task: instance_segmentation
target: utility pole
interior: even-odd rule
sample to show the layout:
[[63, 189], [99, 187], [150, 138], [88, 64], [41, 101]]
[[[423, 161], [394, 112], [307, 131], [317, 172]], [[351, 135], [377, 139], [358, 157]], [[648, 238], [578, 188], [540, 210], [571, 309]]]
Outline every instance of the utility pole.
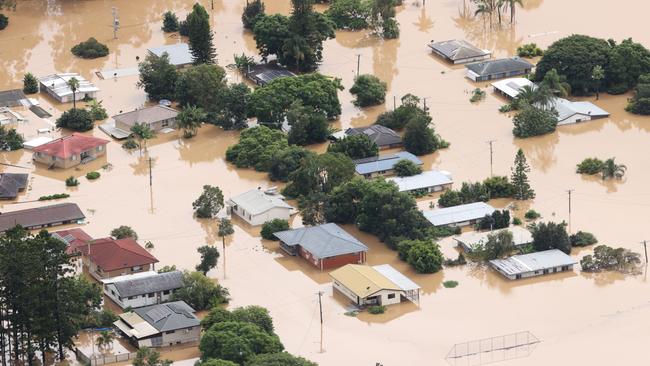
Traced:
[[119, 28], [119, 20], [118, 16], [117, 9], [116, 7], [112, 7], [113, 23], [114, 39], [117, 39], [117, 31]]
[[323, 320], [322, 303], [322, 299], [323, 291], [319, 291], [318, 294], [319, 300], [320, 320], [320, 352], [323, 353]]
[[360, 60], [361, 54], [357, 54], [357, 72], [356, 74], [357, 78], [359, 77], [360, 73]]
[[568, 194], [568, 201], [569, 219], [569, 234], [571, 235], [572, 232], [571, 227], [571, 202], [572, 192], [575, 190], [573, 189], [569, 189], [566, 191]]
[[487, 143], [489, 144], [490, 148], [490, 175], [492, 178], [493, 174], [493, 143], [497, 141], [495, 140], [488, 140]]
[[426, 99], [427, 101], [428, 97], [424, 97], [422, 98], [423, 100], [423, 109], [425, 113], [426, 113], [428, 109], [427, 108]]
[[393, 99], [393, 111], [397, 110], [396, 109], [396, 97], [394, 94]]
[[148, 158], [149, 170], [149, 174], [150, 188], [152, 185], [152, 158], [150, 157]]
[[644, 247], [645, 257], [646, 264], [648, 264], [648, 258], [647, 245], [647, 241], [645, 240], [640, 243], [642, 243]]

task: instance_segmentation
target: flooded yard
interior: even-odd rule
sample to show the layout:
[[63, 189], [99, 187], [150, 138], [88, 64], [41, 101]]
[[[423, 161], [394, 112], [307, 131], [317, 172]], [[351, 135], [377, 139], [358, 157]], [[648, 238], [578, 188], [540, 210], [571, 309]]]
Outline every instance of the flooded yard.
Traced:
[[[518, 204], [517, 217], [531, 207], [541, 213], [544, 221], [569, 221], [567, 190], [573, 189], [571, 225], [573, 229], [593, 232], [601, 243], [642, 252], [641, 240], [649, 239], [650, 177], [650, 118], [631, 115], [624, 110], [629, 95], [586, 98], [611, 113], [610, 118], [557, 128], [554, 134], [522, 140], [513, 138], [511, 117], [497, 110], [505, 102], [484, 83], [476, 84], [464, 78], [465, 67], [451, 66], [430, 55], [427, 42], [461, 37], [492, 51], [495, 57], [513, 55], [518, 45], [534, 41], [544, 49], [557, 39], [575, 33], [619, 40], [630, 37], [650, 47], [650, 35], [642, 26], [650, 5], [640, 0], [622, 0], [617, 3], [576, 0], [524, 0], [525, 7], [517, 11], [517, 26], [495, 29], [463, 13], [463, 0], [426, 1], [426, 7], [417, 1], [407, 0], [397, 9], [402, 37], [384, 42], [363, 32], [337, 32], [337, 38], [326, 42], [320, 73], [341, 78], [346, 89], [352, 86], [359, 53], [361, 73], [373, 73], [389, 85], [386, 105], [361, 110], [353, 106], [348, 90], [339, 93], [344, 113], [333, 126], [339, 128], [366, 126], [408, 92], [427, 99], [438, 134], [451, 143], [449, 148], [424, 157], [424, 169], [437, 168], [451, 172], [456, 183], [482, 180], [490, 175], [489, 139], [494, 141], [494, 174], [509, 175], [517, 149], [523, 149], [533, 170], [528, 174], [537, 198]], [[233, 307], [253, 304], [268, 307], [287, 351], [306, 357], [322, 365], [446, 365], [445, 357], [454, 344], [528, 330], [542, 341], [525, 359], [504, 360], [503, 365], [591, 364], [596, 365], [629, 364], [648, 359], [644, 347], [650, 340], [650, 287], [644, 274], [636, 276], [571, 272], [511, 282], [484, 267], [471, 265], [445, 269], [433, 275], [419, 275], [375, 238], [348, 225], [344, 228], [369, 247], [368, 264], [391, 264], [423, 288], [419, 306], [407, 302], [387, 308], [386, 314], [347, 316], [348, 304], [342, 296], [332, 293], [329, 277], [299, 258], [286, 257], [275, 242], [262, 240], [259, 231], [234, 218], [235, 233], [227, 240], [227, 280], [223, 273], [223, 254], [217, 268], [208, 274], [230, 289]], [[220, 186], [226, 198], [253, 188], [274, 185], [264, 173], [235, 168], [224, 160], [227, 147], [237, 142], [238, 134], [209, 125], [201, 128], [197, 137], [183, 140], [179, 131], [160, 135], [148, 144], [148, 152], [126, 151], [116, 141], [107, 145], [107, 157], [65, 172], [33, 164], [28, 150], [0, 154], [0, 162], [18, 167], [0, 166], [2, 172], [31, 172], [29, 188], [16, 202], [0, 202], [1, 212], [44, 205], [33, 201], [44, 195], [68, 193], [88, 217], [84, 230], [93, 237], [102, 237], [121, 224], [135, 228], [142, 242], [151, 241], [160, 266], [176, 264], [180, 269], [193, 269], [200, 259], [196, 247], [219, 242], [216, 222], [193, 218], [191, 204], [205, 184]], [[135, 86], [137, 76], [100, 80], [97, 70], [135, 67], [148, 48], [179, 42], [161, 31], [162, 12], [173, 10], [183, 19], [194, 1], [166, 0], [66, 1], [22, 0], [9, 16], [10, 27], [0, 32], [0, 90], [21, 88], [25, 71], [40, 77], [55, 72], [78, 72], [101, 88], [98, 98], [111, 116], [145, 105], [146, 94]], [[233, 54], [256, 54], [253, 36], [242, 29], [240, 17], [245, 0], [217, 0], [201, 1], [211, 14], [219, 65], [233, 64]], [[629, 167], [622, 181], [585, 178], [575, 173], [575, 165], [587, 157], [615, 158]], [[109, 46], [109, 57], [84, 61], [71, 55], [69, 48], [92, 35]], [[16, 126], [27, 139], [38, 136], [37, 130], [51, 125], [28, 111], [20, 110], [30, 121]], [[34, 96], [54, 120], [72, 104], [59, 104], [42, 93]], [[290, 11], [290, 0], [266, 0], [267, 13]], [[323, 290], [324, 352], [320, 352], [318, 292]], [[476, 105], [469, 102], [471, 89], [486, 88], [487, 98]], [[451, 240], [440, 241], [443, 253], [450, 258], [458, 255]], [[113, 40], [111, 7], [117, 7], [121, 26]], [[181, 349], [174, 360], [197, 358], [198, 351]], [[66, 189], [64, 180], [71, 175], [78, 177], [81, 186]], [[84, 173], [97, 170], [103, 175], [96, 181], [87, 180]], [[457, 288], [447, 289], [441, 284], [449, 279], [460, 282]], [[423, 209], [435, 198], [425, 197], [418, 200]], [[109, 139], [96, 127], [91, 135]], [[588, 248], [572, 253], [578, 257], [591, 252]], [[240, 75], [229, 72], [230, 81], [240, 81]], [[293, 218], [292, 226], [301, 226], [300, 217]], [[498, 200], [494, 206], [505, 207], [509, 202]], [[59, 137], [59, 131], [40, 136]], [[153, 183], [149, 185], [149, 158]]]

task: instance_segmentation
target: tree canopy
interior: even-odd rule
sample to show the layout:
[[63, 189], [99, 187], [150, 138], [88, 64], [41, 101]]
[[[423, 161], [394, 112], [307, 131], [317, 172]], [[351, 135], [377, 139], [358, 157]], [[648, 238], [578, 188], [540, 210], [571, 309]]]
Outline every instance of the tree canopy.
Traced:
[[308, 360], [304, 358], [292, 355], [286, 352], [282, 352], [283, 353], [263, 354], [254, 356], [247, 362], [246, 366], [317, 366], [317, 364]]
[[23, 136], [19, 134], [15, 128], [10, 128], [8, 129], [4, 126], [0, 126], [0, 151], [11, 151], [21, 149], [24, 141]]
[[354, 160], [371, 157], [378, 156], [379, 149], [376, 143], [371, 140], [367, 135], [363, 134], [347, 136], [344, 138], [329, 145], [327, 152], [333, 152], [342, 153]]
[[327, 139], [329, 132], [327, 117], [322, 111], [318, 110], [311, 106], [303, 106], [300, 101], [296, 101], [291, 106], [287, 112], [287, 120], [291, 128], [288, 134], [288, 143], [294, 145], [306, 145], [323, 142]]
[[205, 276], [209, 271], [217, 266], [217, 261], [220, 255], [218, 251], [214, 246], [205, 245], [198, 248], [197, 251], [201, 256], [200, 263], [196, 266], [196, 270], [202, 272]]
[[135, 230], [130, 227], [131, 226], [122, 225], [110, 231], [110, 235], [116, 239], [120, 240], [118, 239], [130, 238], [134, 240], [138, 240], [138, 235]]
[[330, 5], [324, 13], [334, 24], [336, 28], [341, 29], [358, 30], [368, 28], [371, 9], [371, 2], [363, 0], [333, 0]]
[[511, 180], [513, 189], [513, 198], [520, 200], [525, 200], [534, 198], [535, 196], [534, 190], [530, 186], [527, 174], [531, 171], [522, 149], [519, 149], [516, 155], [512, 172]]
[[287, 220], [279, 219], [272, 219], [274, 220], [266, 221], [263, 225], [260, 234], [264, 239], [269, 240], [278, 240], [273, 234], [277, 232], [282, 231], [289, 230], [290, 228], [289, 224]]
[[387, 84], [375, 76], [373, 75], [365, 74], [357, 77], [355, 79], [354, 85], [350, 89], [350, 93], [356, 96], [354, 103], [356, 106], [363, 107], [378, 105], [384, 103], [387, 89]]
[[422, 168], [411, 161], [406, 159], [402, 159], [397, 162], [393, 167], [395, 174], [399, 177], [404, 177], [416, 175], [422, 173]]
[[533, 246], [536, 251], [541, 251], [553, 249], [558, 249], [569, 255], [571, 251], [571, 242], [566, 230], [566, 222], [559, 223], [549, 222], [547, 223], [536, 223], [531, 225], [530, 227], [533, 238]]
[[76, 56], [87, 59], [92, 59], [107, 56], [109, 52], [109, 50], [107, 46], [99, 42], [95, 38], [91, 37], [86, 41], [82, 42], [74, 46], [70, 51]]
[[201, 338], [199, 347], [202, 360], [215, 359], [220, 359], [227, 360], [242, 364], [249, 360], [253, 356], [258, 354], [275, 353], [281, 352], [284, 348], [277, 335], [268, 333], [258, 326], [252, 323], [235, 321], [226, 321], [215, 324], [206, 331]]
[[92, 116], [88, 110], [82, 109], [73, 108], [64, 112], [56, 121], [56, 127], [70, 129], [70, 130], [82, 132], [92, 130], [94, 126]]
[[548, 110], [528, 105], [526, 105], [513, 119], [514, 128], [513, 129], [513, 134], [517, 137], [524, 138], [547, 134], [555, 131], [558, 122], [557, 117], [557, 113], [554, 109]]
[[186, 272], [183, 273], [182, 282], [184, 286], [175, 291], [171, 297], [175, 300], [180, 300], [184, 301], [194, 309], [198, 311], [202, 310], [206, 310], [218, 305], [229, 302], [229, 293], [227, 289], [209, 279], [202, 272]]
[[203, 191], [199, 197], [191, 204], [196, 213], [196, 216], [200, 218], [214, 218], [224, 206], [224, 199], [223, 194], [219, 187], [207, 185], [203, 185]]
[[216, 53], [213, 43], [213, 35], [210, 28], [209, 15], [203, 6], [195, 2], [192, 12], [187, 16], [186, 23], [189, 40], [189, 48], [192, 55], [193, 62], [195, 65], [206, 64], [211, 64], [215, 63]]
[[269, 178], [273, 181], [287, 181], [290, 173], [296, 171], [301, 165], [303, 160], [314, 156], [314, 153], [304, 148], [297, 146], [290, 146], [290, 147], [283, 149], [272, 157], [269, 172]]
[[393, 111], [388, 111], [383, 113], [378, 116], [376, 123], [395, 130], [401, 130], [413, 119], [417, 117], [426, 116], [426, 112], [419, 107], [420, 98], [411, 94], [408, 94], [401, 98], [402, 104]]
[[405, 150], [415, 155], [423, 155], [431, 153], [437, 150], [437, 149], [447, 147], [448, 143], [444, 141], [437, 135], [435, 133], [432, 127], [430, 127], [431, 121], [431, 117], [423, 113], [416, 115], [410, 119], [406, 126], [403, 141]]
[[178, 72], [175, 66], [170, 63], [169, 56], [166, 52], [159, 56], [150, 54], [146, 56], [145, 60], [138, 65], [139, 73], [139, 79], [137, 86], [144, 89], [149, 99], [156, 101], [163, 99], [174, 100], [176, 92], [176, 85], [178, 78]]
[[226, 160], [234, 164], [239, 168], [250, 167], [258, 171], [269, 171], [273, 163], [273, 157], [285, 150], [288, 146], [287, 138], [281, 131], [271, 129], [265, 126], [258, 126], [253, 128], [247, 129], [242, 132], [238, 143], [229, 147], [226, 152]]
[[354, 164], [350, 158], [340, 153], [326, 153], [321, 155], [311, 156], [304, 159], [300, 167], [289, 175], [289, 182], [283, 192], [290, 197], [308, 196], [313, 193], [320, 192], [327, 193], [337, 186], [352, 179], [355, 173], [355, 168]]

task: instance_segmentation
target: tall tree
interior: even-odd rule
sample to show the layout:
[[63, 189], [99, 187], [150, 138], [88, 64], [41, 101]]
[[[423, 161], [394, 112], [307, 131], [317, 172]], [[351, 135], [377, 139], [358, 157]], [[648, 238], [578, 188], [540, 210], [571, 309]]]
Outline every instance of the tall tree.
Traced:
[[512, 169], [511, 181], [514, 188], [514, 193], [513, 198], [520, 200], [525, 200], [534, 198], [535, 196], [534, 190], [530, 186], [527, 174], [531, 171], [522, 149], [519, 149], [514, 160], [514, 166]]
[[594, 81], [596, 90], [596, 98], [598, 101], [599, 97], [599, 94], [600, 88], [602, 81], [605, 77], [605, 72], [602, 66], [598, 65], [595, 65], [592, 71], [592, 76], [591, 76]]
[[234, 230], [233, 226], [231, 222], [228, 218], [221, 218], [219, 221], [219, 226], [217, 235], [222, 238], [222, 251], [224, 258], [223, 268], [224, 272], [224, 278], [226, 278], [226, 244], [225, 246], [226, 237], [234, 234]]
[[69, 86], [72, 91], [73, 95], [73, 109], [76, 109], [76, 93], [79, 87], [79, 82], [77, 78], [73, 77], [67, 81], [67, 85]]
[[202, 218], [214, 218], [223, 207], [224, 203], [223, 194], [219, 187], [207, 185], [204, 185], [202, 194], [192, 203], [193, 208], [196, 212], [197, 217]]
[[202, 122], [206, 120], [207, 116], [203, 109], [192, 105], [188, 105], [178, 114], [177, 119], [177, 126], [184, 130], [183, 137], [190, 138], [196, 135], [198, 129], [201, 125]]
[[188, 30], [189, 42], [189, 47], [193, 58], [193, 62], [195, 65], [204, 64], [211, 64], [215, 63], [216, 51], [213, 45], [213, 35], [210, 26], [209, 16], [205, 8], [197, 2], [193, 7], [193, 11], [187, 16], [186, 22]]
[[169, 62], [169, 55], [165, 52], [160, 57], [149, 53], [143, 62], [139, 63], [138, 67], [139, 71], [139, 80], [137, 84], [138, 88], [143, 88], [150, 100], [158, 101], [162, 99], [175, 100], [176, 84], [179, 77], [176, 67]]
[[140, 153], [142, 153], [142, 144], [144, 144], [145, 151], [147, 151], [147, 140], [152, 139], [156, 136], [156, 134], [147, 123], [140, 123], [136, 122], [131, 128], [131, 131], [136, 137], [140, 142]]
[[510, 9], [510, 20], [511, 24], [515, 24], [516, 15], [515, 17], [516, 10], [516, 6], [518, 5], [523, 7], [523, 0], [504, 0], [504, 2]]
[[201, 272], [206, 276], [208, 271], [216, 267], [218, 259], [220, 255], [218, 251], [214, 246], [205, 245], [198, 248], [197, 251], [201, 256], [201, 262], [196, 266], [196, 270]]
[[602, 179], [605, 180], [611, 178], [621, 179], [624, 175], [627, 169], [627, 166], [623, 164], [618, 164], [615, 162], [615, 158], [611, 158], [604, 161], [601, 169]]

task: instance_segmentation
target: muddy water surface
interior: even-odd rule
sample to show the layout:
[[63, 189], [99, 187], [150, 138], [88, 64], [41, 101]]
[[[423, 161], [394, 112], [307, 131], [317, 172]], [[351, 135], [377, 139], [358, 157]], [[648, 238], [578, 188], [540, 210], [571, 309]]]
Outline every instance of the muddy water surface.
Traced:
[[[543, 47], [574, 32], [619, 40], [630, 36], [650, 47], [650, 35], [639, 27], [650, 7], [640, 0], [609, 2], [545, 0], [528, 0], [517, 13], [517, 25], [497, 29], [467, 15], [462, 0], [415, 2], [407, 0], [397, 11], [402, 35], [398, 40], [381, 41], [365, 33], [337, 32], [337, 38], [326, 42], [321, 72], [341, 78], [347, 89], [351, 86], [360, 54], [360, 73], [373, 73], [390, 85], [386, 105], [361, 111], [352, 105], [349, 92], [340, 92], [343, 114], [335, 127], [365, 126], [407, 92], [426, 98], [439, 134], [452, 143], [450, 148], [423, 158], [426, 168], [436, 167], [452, 172], [457, 182], [482, 180], [490, 174], [488, 140], [494, 140], [494, 174], [508, 174], [516, 149], [523, 148], [532, 167], [530, 178], [537, 195], [534, 201], [518, 204], [518, 216], [530, 206], [543, 214], [545, 220], [569, 220], [566, 189], [574, 189], [572, 228], [594, 232], [601, 242], [641, 251], [639, 241], [647, 238], [650, 200], [647, 151], [650, 119], [624, 113], [625, 97], [603, 96], [597, 104], [612, 113], [612, 118], [559, 128], [555, 134], [524, 140], [513, 139], [511, 118], [496, 111], [504, 102], [489, 91], [485, 101], [469, 104], [469, 91], [478, 86], [463, 78], [464, 68], [450, 66], [429, 55], [426, 45], [429, 41], [463, 37], [499, 56], [511, 55], [520, 43], [536, 42]], [[276, 243], [260, 240], [259, 231], [235, 219], [235, 233], [227, 243], [227, 279], [223, 279], [223, 263], [209, 275], [230, 288], [233, 306], [257, 304], [269, 307], [287, 350], [326, 365], [391, 365], [446, 365], [444, 358], [455, 343], [527, 330], [542, 340], [528, 358], [503, 362], [508, 365], [586, 364], [601, 365], [637, 363], [648, 359], [644, 347], [650, 340], [650, 289], [645, 276], [569, 273], [511, 283], [480, 266], [453, 267], [433, 275], [417, 275], [373, 237], [350, 227], [345, 228], [369, 246], [369, 264], [391, 263], [423, 287], [420, 306], [407, 303], [389, 308], [385, 315], [348, 317], [346, 300], [331, 291], [327, 276], [300, 260], [282, 255]], [[106, 158], [69, 171], [51, 171], [32, 165], [28, 150], [0, 154], [0, 161], [26, 167], [0, 170], [31, 172], [30, 190], [19, 198], [19, 204], [4, 203], [2, 211], [42, 205], [33, 201], [41, 195], [68, 192], [89, 217], [84, 230], [99, 238], [121, 223], [133, 226], [144, 241], [152, 241], [161, 265], [172, 264], [190, 270], [198, 261], [197, 246], [218, 243], [215, 223], [192, 218], [191, 202], [200, 194], [202, 184], [219, 185], [227, 197], [255, 187], [272, 185], [263, 173], [233, 168], [224, 161], [225, 148], [237, 141], [237, 134], [205, 125], [196, 139], [182, 140], [176, 132], [158, 137], [149, 144], [148, 152], [126, 152], [116, 143], [109, 144]], [[160, 30], [162, 12], [174, 9], [182, 18], [191, 7], [192, 1], [33, 1], [20, 1], [16, 13], [9, 13], [11, 25], [0, 33], [0, 89], [18, 88], [26, 70], [39, 76], [54, 72], [75, 71], [94, 81], [102, 89], [99, 97], [111, 115], [145, 105], [145, 93], [135, 87], [137, 77], [100, 80], [94, 73], [102, 69], [134, 67], [148, 48], [179, 41]], [[255, 54], [255, 40], [241, 28], [240, 15], [244, 0], [215, 0], [202, 2], [211, 13], [220, 65], [231, 64], [235, 53]], [[615, 157], [629, 167], [623, 181], [607, 182], [574, 174], [575, 164], [589, 156]], [[91, 61], [74, 58], [68, 49], [92, 35], [112, 49], [108, 57]], [[28, 138], [50, 124], [25, 111], [31, 122], [17, 127]], [[320, 354], [317, 291], [326, 291], [323, 299], [325, 352]], [[71, 104], [61, 105], [41, 94], [36, 98], [55, 118]], [[266, 1], [267, 11], [289, 13], [289, 0]], [[111, 6], [118, 7], [121, 25], [116, 41], [111, 28]], [[67, 190], [62, 181], [71, 174], [80, 177], [80, 187]], [[93, 169], [103, 173], [100, 179], [91, 183], [82, 176]], [[447, 257], [457, 255], [450, 240], [440, 242]], [[456, 289], [445, 289], [441, 282], [454, 279], [460, 283]], [[180, 351], [175, 359], [196, 357], [196, 352]], [[419, 199], [420, 207], [426, 208], [433, 197]], [[152, 163], [153, 187], [149, 187], [149, 157]], [[573, 253], [578, 256], [590, 253], [588, 249]], [[500, 201], [494, 204], [502, 208], [509, 203]], [[92, 134], [106, 138], [97, 128]], [[299, 217], [291, 224], [300, 226]]]

